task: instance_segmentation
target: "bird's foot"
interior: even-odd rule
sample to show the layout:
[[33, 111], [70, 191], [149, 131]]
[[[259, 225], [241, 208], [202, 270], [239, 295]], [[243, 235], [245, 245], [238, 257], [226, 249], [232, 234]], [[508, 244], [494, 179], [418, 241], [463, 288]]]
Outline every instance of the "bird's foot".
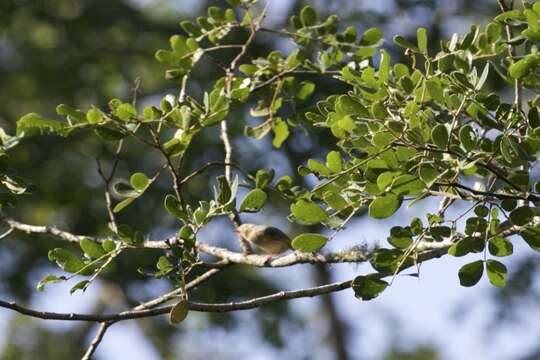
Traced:
[[279, 254], [267, 254], [264, 262], [265, 266], [266, 264], [270, 264], [273, 260], [279, 256]]

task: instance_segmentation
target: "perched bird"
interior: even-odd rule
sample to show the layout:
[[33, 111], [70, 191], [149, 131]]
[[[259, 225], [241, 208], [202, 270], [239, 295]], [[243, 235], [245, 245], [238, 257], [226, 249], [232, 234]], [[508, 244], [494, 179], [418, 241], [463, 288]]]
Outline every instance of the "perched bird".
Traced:
[[275, 255], [291, 249], [291, 239], [283, 232], [278, 228], [266, 225], [247, 224], [243, 224], [238, 227], [235, 230], [242, 238], [268, 254]]

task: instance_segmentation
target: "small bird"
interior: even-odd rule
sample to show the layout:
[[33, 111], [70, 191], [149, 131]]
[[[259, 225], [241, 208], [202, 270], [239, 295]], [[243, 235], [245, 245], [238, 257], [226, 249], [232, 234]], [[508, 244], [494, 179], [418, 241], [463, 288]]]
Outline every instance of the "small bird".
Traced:
[[266, 253], [272, 255], [276, 255], [291, 249], [291, 239], [283, 232], [278, 228], [266, 225], [248, 224], [243, 224], [234, 230], [236, 231], [241, 237]]

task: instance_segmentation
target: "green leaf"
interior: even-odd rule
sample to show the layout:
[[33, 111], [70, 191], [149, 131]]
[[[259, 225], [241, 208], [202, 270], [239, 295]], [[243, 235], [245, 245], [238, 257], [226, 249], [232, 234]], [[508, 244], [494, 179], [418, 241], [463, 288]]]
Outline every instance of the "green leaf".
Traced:
[[162, 145], [167, 154], [171, 157], [175, 157], [180, 155], [183, 154], [186, 149], [186, 145], [183, 143], [182, 139], [175, 137], [174, 137]]
[[472, 262], [461, 267], [458, 273], [459, 278], [461, 286], [469, 287], [473, 286], [478, 283], [482, 276], [484, 268], [484, 264], [482, 260], [477, 260], [479, 261]]
[[382, 31], [379, 28], [373, 27], [364, 32], [362, 37], [361, 44], [367, 46], [372, 46], [376, 44], [382, 39], [383, 35]]
[[426, 81], [426, 88], [428, 93], [433, 100], [440, 104], [445, 104], [445, 100], [443, 90], [440, 81], [435, 79], [431, 79]]
[[512, 19], [516, 20], [522, 18], [523, 18], [521, 9], [512, 9], [514, 10], [509, 10], [502, 13], [498, 15], [494, 18], [495, 21], [500, 22], [504, 22], [505, 20]]
[[363, 300], [370, 300], [375, 298], [386, 289], [389, 284], [385, 281], [367, 276], [357, 276], [352, 283], [352, 288], [354, 291], [356, 298]]
[[103, 122], [103, 116], [100, 110], [94, 107], [93, 107], [87, 112], [86, 117], [88, 123], [93, 124], [97, 124]]
[[405, 249], [409, 247], [413, 242], [412, 236], [413, 235], [409, 227], [405, 228], [400, 226], [393, 226], [390, 231], [390, 236], [386, 239], [391, 245], [399, 249]]
[[474, 210], [475, 214], [479, 217], [484, 217], [488, 216], [489, 212], [489, 208], [483, 205], [479, 205], [474, 208]]
[[374, 218], [381, 219], [386, 218], [390, 216], [398, 210], [401, 204], [400, 199], [394, 193], [388, 193], [380, 197], [375, 198], [369, 205], [369, 216]]
[[416, 176], [408, 174], [403, 175], [399, 176], [394, 179], [391, 186], [391, 190], [394, 194], [399, 195], [412, 194], [416, 194], [424, 190], [425, 186], [423, 182], [419, 180]]
[[69, 124], [59, 121], [51, 119], [46, 118], [36, 113], [30, 113], [20, 118], [17, 122], [17, 126], [16, 135], [21, 137], [25, 137], [30, 136], [37, 134], [55, 134], [65, 136], [69, 133], [70, 129]]
[[270, 185], [275, 175], [275, 173], [274, 169], [271, 169], [267, 172], [261, 169], [260, 169], [256, 172], [255, 179], [256, 188], [263, 189]]
[[316, 204], [312, 202], [305, 200], [300, 200], [291, 206], [291, 212], [294, 217], [298, 219], [303, 223], [308, 224], [316, 224], [326, 220], [328, 216], [324, 210]]
[[334, 192], [328, 191], [323, 194], [323, 198], [326, 203], [331, 207], [337, 211], [343, 210], [345, 208], [350, 204], [339, 194]]
[[410, 257], [405, 258], [405, 254], [402, 250], [396, 249], [376, 249], [373, 253], [369, 261], [373, 268], [379, 272], [387, 274], [393, 274], [398, 270], [398, 266], [402, 265], [401, 266], [401, 270], [414, 264], [414, 260]]
[[516, 79], [520, 79], [526, 76], [532, 69], [534, 67], [538, 64], [538, 57], [536, 54], [532, 54], [526, 56], [520, 60], [516, 62], [509, 67], [509, 73], [512, 78]]
[[87, 257], [91, 259], [96, 259], [101, 257], [106, 254], [104, 250], [103, 249], [101, 245], [96, 242], [85, 238], [80, 241], [79, 244], [82, 250]]
[[433, 166], [424, 163], [420, 165], [419, 171], [419, 175], [420, 179], [426, 183], [426, 185], [430, 186], [436, 179], [439, 175], [439, 173]]
[[188, 225], [184, 225], [178, 232], [178, 236], [184, 241], [184, 245], [188, 248], [192, 248], [194, 247], [196, 242], [196, 238], [195, 233], [194, 233], [192, 228]]
[[113, 114], [123, 121], [127, 121], [131, 119], [136, 118], [137, 114], [137, 112], [133, 106], [128, 103], [124, 103], [120, 105], [113, 111]]
[[494, 256], [502, 257], [512, 255], [513, 251], [513, 245], [510, 241], [505, 238], [500, 236], [497, 236], [490, 239], [488, 247], [490, 253]]
[[173, 306], [169, 314], [169, 320], [171, 324], [172, 325], [176, 325], [184, 321], [188, 314], [189, 310], [189, 303], [187, 300], [183, 299]]
[[144, 173], [138, 172], [133, 174], [132, 174], [130, 178], [130, 183], [133, 188], [141, 192], [143, 192], [147, 187], [149, 183], [149, 179], [148, 178]]
[[457, 257], [461, 257], [466, 255], [470, 253], [478, 253], [483, 251], [485, 246], [485, 242], [483, 238], [475, 237], [467, 237], [452, 245], [448, 250], [448, 254]]
[[521, 236], [524, 240], [532, 249], [536, 251], [540, 250], [540, 229], [530, 226], [522, 230], [520, 233]]
[[301, 252], [315, 252], [322, 248], [327, 242], [327, 237], [319, 234], [311, 233], [307, 233], [296, 236], [293, 240], [292, 243], [292, 248]]
[[125, 199], [116, 204], [113, 210], [114, 213], [118, 213], [120, 212], [132, 203], [136, 198], [137, 197], [129, 197]]
[[398, 35], [393, 38], [394, 43], [404, 48], [406, 48], [410, 49], [415, 52], [420, 52], [420, 50], [413, 44], [409, 41], [404, 38], [404, 37]]
[[301, 101], [304, 101], [308, 99], [315, 89], [315, 85], [313, 82], [307, 81], [303, 81], [300, 83], [300, 87], [296, 95], [296, 98]]
[[326, 160], [326, 164], [327, 168], [331, 170], [334, 173], [341, 172], [342, 170], [342, 158], [340, 153], [336, 151], [332, 151], [327, 154]]
[[475, 87], [475, 90], [480, 91], [483, 86], [485, 82], [487, 79], [489, 72], [489, 62], [487, 62], [477, 83]]
[[109, 239], [105, 239], [102, 243], [102, 247], [104, 251], [108, 253], [113, 251], [117, 249], [117, 245], [113, 240]]
[[473, 150], [476, 146], [476, 135], [473, 129], [470, 125], [466, 125], [461, 128], [459, 132], [460, 146], [467, 152], [469, 152]]
[[527, 224], [532, 221], [533, 218], [535, 213], [533, 209], [527, 206], [523, 206], [513, 210], [510, 214], [510, 219], [515, 225], [522, 226]]
[[124, 137], [123, 133], [117, 130], [113, 129], [109, 127], [102, 126], [97, 128], [94, 131], [96, 135], [100, 138], [105, 141], [116, 141], [120, 140]]
[[49, 251], [48, 256], [49, 260], [56, 261], [57, 265], [65, 271], [71, 273], [75, 273], [81, 270], [85, 265], [83, 261], [79, 258], [67, 250], [60, 248], [56, 248]]
[[168, 213], [173, 216], [179, 219], [184, 219], [186, 218], [186, 214], [181, 205], [174, 195], [168, 194], [165, 198], [164, 202], [164, 206]]
[[58, 115], [62, 115], [67, 117], [69, 123], [79, 123], [84, 122], [85, 118], [85, 114], [82, 111], [74, 109], [67, 105], [63, 104], [59, 104], [56, 108], [56, 111]]
[[245, 197], [242, 202], [240, 206], [240, 212], [256, 212], [260, 210], [264, 205], [267, 198], [267, 193], [262, 190], [257, 188], [250, 191]]
[[260, 139], [267, 135], [270, 130], [272, 129], [272, 125], [270, 122], [266, 121], [261, 124], [255, 127], [247, 126], [244, 129], [244, 133], [245, 135], [256, 139]]
[[505, 286], [506, 280], [507, 269], [505, 265], [499, 261], [489, 259], [486, 263], [486, 268], [489, 281], [495, 286], [501, 288]]
[[390, 55], [387, 51], [383, 50], [380, 51], [381, 55], [381, 58], [379, 66], [378, 75], [380, 84], [381, 83], [386, 83], [388, 80], [390, 72]]
[[36, 289], [39, 291], [43, 291], [45, 286], [49, 284], [51, 284], [66, 280], [66, 278], [62, 276], [48, 275], [42, 279], [37, 283]]
[[417, 29], [417, 33], [418, 47], [421, 53], [427, 56], [428, 52], [428, 48], [427, 47], [428, 45], [427, 30], [421, 27]]
[[300, 13], [300, 18], [303, 26], [306, 27], [315, 25], [317, 21], [317, 16], [316, 12], [314, 8], [308, 5], [303, 8]]
[[376, 182], [378, 187], [381, 191], [387, 191], [387, 189], [391, 184], [395, 177], [399, 175], [399, 173], [397, 172], [388, 171], [380, 174], [379, 175]]
[[448, 145], [449, 139], [449, 135], [448, 130], [445, 125], [441, 124], [437, 124], [432, 130], [431, 132], [431, 136], [434, 144], [440, 148], [444, 148]]
[[313, 159], [309, 159], [307, 163], [307, 167], [316, 175], [319, 176], [329, 176], [330, 174], [330, 170], [323, 164]]
[[278, 119], [272, 122], [272, 129], [274, 133], [274, 138], [272, 143], [275, 148], [280, 148], [283, 143], [288, 137], [290, 133], [289, 128], [286, 122], [280, 119]]
[[166, 256], [160, 256], [156, 265], [157, 269], [163, 274], [170, 272], [172, 269], [173, 271], [173, 266]]
[[477, 232], [480, 233], [484, 233], [486, 230], [487, 226], [487, 222], [484, 218], [480, 217], [471, 217], [466, 220], [465, 230], [465, 234], [472, 235]]
[[83, 280], [74, 285], [70, 290], [70, 294], [72, 294], [78, 290], [82, 290], [84, 292], [90, 284], [90, 281], [88, 280]]

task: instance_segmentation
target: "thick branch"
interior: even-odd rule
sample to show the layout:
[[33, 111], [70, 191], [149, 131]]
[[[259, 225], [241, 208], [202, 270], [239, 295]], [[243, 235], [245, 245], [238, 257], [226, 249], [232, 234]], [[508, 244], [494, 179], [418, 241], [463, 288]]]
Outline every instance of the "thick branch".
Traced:
[[231, 263], [241, 264], [259, 267], [285, 267], [298, 264], [314, 264], [318, 263], [322, 264], [337, 263], [355, 263], [364, 262], [369, 259], [369, 253], [366, 249], [360, 248], [354, 248], [347, 251], [332, 253], [321, 254], [293, 252], [293, 253], [268, 260], [268, 256], [262, 255], [245, 255], [222, 248], [216, 247], [201, 243], [199, 243], [198, 248], [200, 251], [217, 257], [221, 259], [226, 260]]
[[[347, 281], [331, 283], [326, 285], [291, 291], [283, 291], [269, 295], [244, 301], [212, 304], [212, 303], [189, 302], [189, 309], [192, 311], [205, 312], [213, 312], [215, 313], [254, 309], [266, 304], [278, 301], [289, 300], [306, 297], [312, 297], [348, 289], [352, 286], [352, 279]], [[21, 306], [13, 302], [9, 302], [0, 300], [0, 307], [6, 308], [33, 317], [49, 320], [83, 321], [106, 322], [149, 317], [169, 313], [173, 306], [168, 306], [151, 309], [126, 311], [121, 313], [113, 314], [89, 314], [67, 313], [59, 313], [35, 310]], [[448, 241], [443, 243], [433, 243], [435, 248], [419, 254], [417, 260], [418, 263], [442, 256], [453, 243]], [[367, 275], [374, 278], [383, 278], [388, 276], [392, 276], [392, 274], [378, 272]], [[424, 247], [430, 247], [427, 243]], [[402, 269], [409, 267], [405, 265]]]
[[[365, 248], [357, 247], [344, 251], [332, 253], [320, 254], [295, 252], [269, 260], [268, 256], [251, 254], [247, 255], [222, 248], [198, 242], [197, 247], [199, 251], [219, 258], [230, 263], [240, 264], [261, 267], [285, 267], [300, 264], [311, 264], [320, 263], [324, 264], [335, 263], [353, 263], [364, 262], [369, 259], [369, 253]], [[1, 219], [8, 224], [12, 228], [30, 234], [45, 234], [52, 235], [68, 242], [77, 243], [84, 239], [89, 239], [99, 243], [103, 242], [106, 238], [78, 235], [65, 231], [59, 229], [53, 226], [40, 226], [25, 224], [9, 218], [5, 217]], [[133, 247], [133, 249], [143, 248], [144, 249], [170, 249], [170, 244], [177, 241], [175, 237], [163, 240], [147, 240], [139, 247]]]

